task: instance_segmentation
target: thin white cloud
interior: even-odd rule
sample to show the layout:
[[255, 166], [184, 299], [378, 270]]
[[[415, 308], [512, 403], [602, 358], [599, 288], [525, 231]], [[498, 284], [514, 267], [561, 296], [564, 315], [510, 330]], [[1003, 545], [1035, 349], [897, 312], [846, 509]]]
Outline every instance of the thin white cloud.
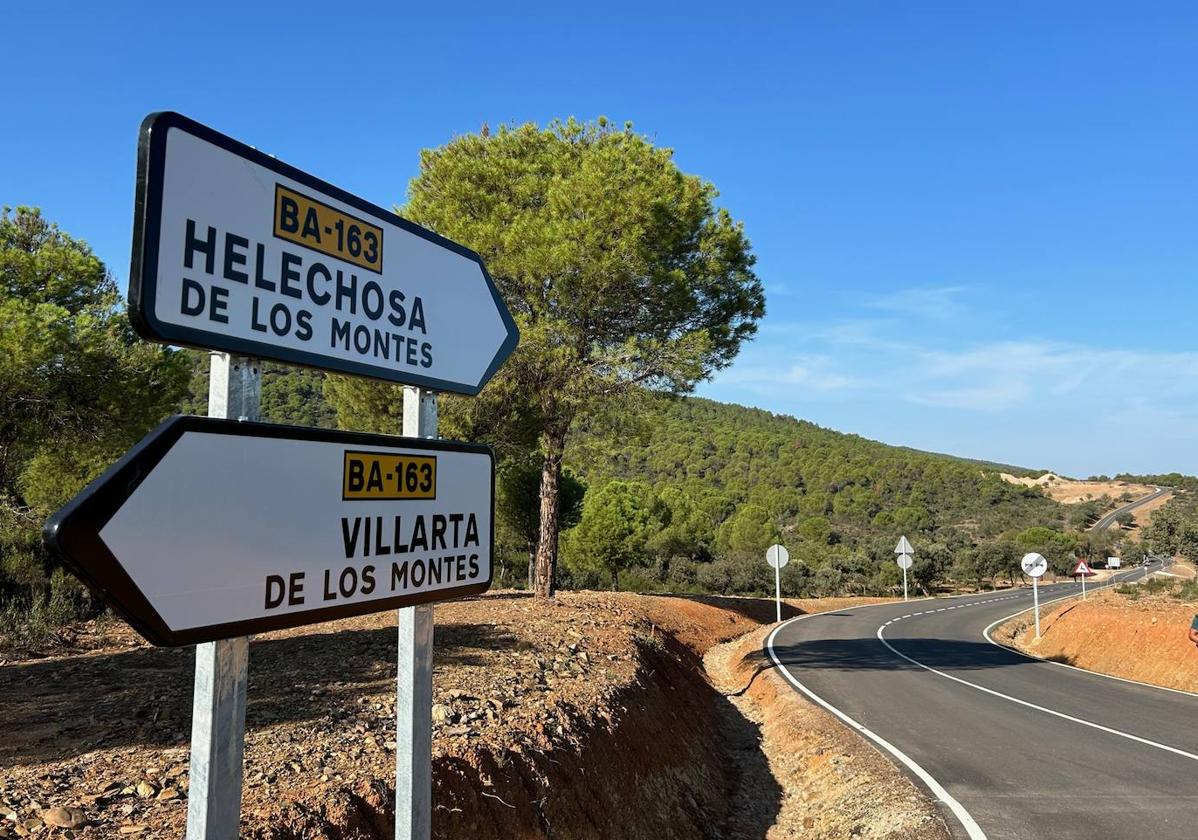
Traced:
[[969, 290], [963, 286], [940, 286], [911, 288], [899, 290], [892, 293], [871, 298], [864, 304], [869, 308], [891, 312], [904, 316], [939, 321], [955, 320], [963, 315], [968, 310], [959, 297]]
[[839, 366], [833, 357], [819, 354], [799, 354], [790, 356], [781, 364], [754, 364], [737, 366], [734, 373], [723, 378], [736, 384], [766, 390], [777, 387], [794, 387], [823, 392], [857, 390], [871, 386], [866, 380], [839, 370]]
[[785, 388], [797, 397], [857, 394], [886, 401], [901, 400], [912, 404], [992, 414], [1073, 400], [1092, 402], [1099, 413], [1106, 406], [1140, 403], [1168, 410], [1170, 401], [1198, 401], [1198, 353], [1105, 348], [1071, 342], [1030, 340], [974, 343], [948, 349], [922, 347], [908, 341], [891, 341], [880, 335], [878, 325], [860, 321], [765, 336], [746, 351], [740, 362], [719, 377], [715, 384], [745, 387], [767, 395], [772, 389]]

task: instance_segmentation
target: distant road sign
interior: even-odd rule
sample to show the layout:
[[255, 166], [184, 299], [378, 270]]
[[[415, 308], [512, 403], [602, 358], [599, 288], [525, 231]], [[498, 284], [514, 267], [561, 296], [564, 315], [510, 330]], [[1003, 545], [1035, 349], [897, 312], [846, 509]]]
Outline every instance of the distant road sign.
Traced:
[[910, 569], [914, 560], [910, 554], [900, 554], [896, 559], [897, 564], [901, 569], [906, 570]]
[[1079, 561], [1072, 574], [1076, 576], [1078, 575], [1085, 576], [1093, 576], [1095, 573], [1090, 568], [1084, 559]]
[[1121, 568], [1121, 558], [1117, 557], [1107, 557], [1107, 568]]
[[173, 112], [153, 113], [142, 124], [139, 148], [133, 255], [129, 286], [130, 312], [139, 334], [154, 340], [240, 354], [459, 393], [476, 394], [516, 346], [519, 331], [478, 254], [233, 139]]
[[1033, 578], [1038, 578], [1044, 574], [1047, 569], [1048, 564], [1046, 559], [1041, 555], [1037, 553], [1028, 553], [1021, 559], [1021, 566], [1025, 574]]
[[789, 561], [789, 552], [785, 547], [779, 544], [774, 544], [767, 549], [766, 556], [767, 562], [772, 567], [778, 569], [786, 566]]
[[270, 425], [185, 416], [165, 421], [46, 524], [46, 544], [147, 638], [157, 644], [176, 645], [217, 640], [482, 592], [492, 580], [493, 512], [493, 455], [486, 446]]
[[903, 554], [912, 555], [914, 552], [910, 543], [904, 534], [900, 539], [894, 550], [894, 554]]

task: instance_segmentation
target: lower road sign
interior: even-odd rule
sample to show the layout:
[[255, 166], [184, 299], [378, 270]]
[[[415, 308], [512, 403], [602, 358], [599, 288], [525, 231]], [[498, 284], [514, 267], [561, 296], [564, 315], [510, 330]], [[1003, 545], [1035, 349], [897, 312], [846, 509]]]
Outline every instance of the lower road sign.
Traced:
[[44, 532], [47, 545], [151, 642], [167, 645], [189, 644], [296, 626], [486, 591], [492, 579], [494, 465], [490, 448], [477, 445], [180, 416], [163, 423], [49, 521]]
[[1021, 567], [1026, 574], [1032, 578], [1037, 579], [1043, 575], [1047, 569], [1048, 565], [1047, 560], [1041, 555], [1037, 553], [1027, 553], [1021, 560]]
[[770, 566], [779, 569], [786, 566], [789, 561], [789, 552], [785, 547], [779, 544], [773, 544], [767, 550], [766, 556], [767, 562]]

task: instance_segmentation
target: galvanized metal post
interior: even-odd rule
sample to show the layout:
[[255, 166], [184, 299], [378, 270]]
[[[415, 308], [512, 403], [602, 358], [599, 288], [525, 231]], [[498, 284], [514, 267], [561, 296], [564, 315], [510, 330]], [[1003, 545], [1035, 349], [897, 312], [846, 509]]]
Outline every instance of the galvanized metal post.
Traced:
[[780, 584], [780, 564], [775, 564], [775, 571], [776, 595], [776, 621], [780, 623], [782, 619], [781, 607]]
[[[431, 777], [433, 610], [431, 604], [398, 609], [398, 647], [397, 666], [395, 840], [428, 840], [431, 833]], [[435, 392], [405, 385], [403, 408], [403, 436], [435, 439], [437, 435], [437, 406]]]
[[1041, 638], [1040, 611], [1038, 592], [1038, 576], [1033, 578], [1033, 590], [1035, 621], [1035, 632], [1037, 640]]
[[[197, 645], [194, 689], [188, 808], [186, 836], [189, 840], [232, 840], [238, 837], [244, 748], [244, 732], [248, 670], [248, 636]], [[259, 360], [222, 353], [211, 353], [208, 416], [253, 421], [260, 419], [261, 370]]]

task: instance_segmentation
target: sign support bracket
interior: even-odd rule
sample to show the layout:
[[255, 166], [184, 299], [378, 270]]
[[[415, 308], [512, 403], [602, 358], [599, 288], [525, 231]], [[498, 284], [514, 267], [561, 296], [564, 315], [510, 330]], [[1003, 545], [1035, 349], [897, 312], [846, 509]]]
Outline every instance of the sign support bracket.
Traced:
[[[197, 645], [193, 706], [190, 775], [186, 840], [235, 840], [239, 832], [244, 743], [249, 637], [243, 636]], [[208, 416], [256, 422], [260, 418], [261, 368], [258, 359], [213, 352], [211, 356]]]
[[[433, 606], [429, 604], [398, 609], [398, 627], [396, 736], [395, 840], [429, 840], [431, 833], [431, 767], [433, 643], [434, 627]], [[436, 394], [430, 390], [413, 386], [404, 386], [402, 432], [405, 437], [433, 438], [437, 436], [437, 409]]]

